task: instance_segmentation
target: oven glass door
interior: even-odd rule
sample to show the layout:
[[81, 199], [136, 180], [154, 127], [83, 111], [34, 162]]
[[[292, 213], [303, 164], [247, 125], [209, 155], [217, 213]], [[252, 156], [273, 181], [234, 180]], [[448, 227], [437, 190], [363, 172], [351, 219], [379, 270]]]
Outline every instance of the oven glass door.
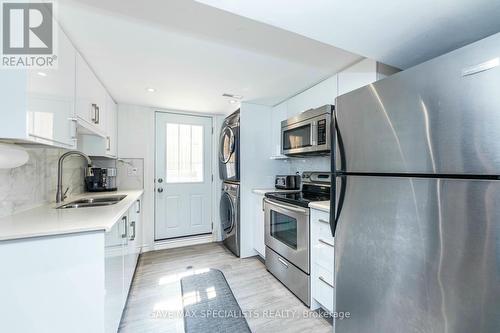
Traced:
[[307, 123], [301, 126], [288, 129], [283, 129], [282, 134], [282, 138], [283, 150], [287, 151], [290, 150], [308, 147], [312, 146], [312, 123]]
[[297, 235], [297, 219], [287, 215], [271, 210], [270, 228], [270, 232], [272, 237], [285, 244], [296, 251], [298, 242]]
[[309, 209], [270, 200], [264, 198], [265, 218], [265, 245], [306, 273], [309, 274]]

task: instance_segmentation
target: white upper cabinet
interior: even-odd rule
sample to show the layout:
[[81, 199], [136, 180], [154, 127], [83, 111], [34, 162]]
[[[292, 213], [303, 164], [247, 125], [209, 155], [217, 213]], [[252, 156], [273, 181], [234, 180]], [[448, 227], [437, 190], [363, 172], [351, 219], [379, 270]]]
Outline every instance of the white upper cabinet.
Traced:
[[[106, 93], [106, 126], [105, 131], [102, 136], [100, 135], [96, 135], [90, 129], [90, 132], [86, 129], [78, 135], [78, 150], [90, 156], [117, 158], [117, 138], [118, 134], [117, 121], [117, 106], [110, 95]], [[77, 129], [81, 132], [82, 126]]]
[[75, 92], [75, 61], [76, 51], [66, 35], [59, 28], [58, 33], [58, 65], [57, 69], [47, 70], [40, 70], [32, 69], [28, 71], [28, 98], [27, 107], [28, 113], [27, 117], [28, 134], [35, 138], [52, 142], [56, 145], [60, 145], [66, 147], [73, 147], [75, 143], [75, 138], [74, 127], [71, 120], [74, 114]]
[[77, 54], [76, 59], [76, 112], [75, 112], [79, 125], [92, 133], [105, 137], [106, 135], [106, 128], [105, 124], [106, 120], [106, 98], [107, 94], [105, 89], [90, 67], [80, 54]]
[[76, 117], [78, 124], [78, 149], [83, 152], [91, 156], [95, 156], [117, 158], [117, 105], [83, 58], [78, 54], [76, 58]]
[[73, 120], [75, 103], [75, 64], [76, 50], [59, 26], [55, 23], [54, 27], [56, 31], [58, 43], [56, 49], [58, 60], [57, 67], [52, 69], [13, 69], [3, 70], [0, 76], [0, 99], [2, 103], [0, 129], [0, 138], [20, 142], [27, 142], [38, 143], [65, 148], [74, 148], [76, 136]]
[[302, 112], [328, 104], [334, 104], [337, 93], [337, 76], [335, 75], [323, 81], [314, 86], [291, 98], [287, 102], [287, 116], [292, 117]]
[[117, 157], [117, 139], [118, 135], [117, 118], [117, 105], [109, 94], [107, 94], [106, 99], [106, 155], [110, 157]]

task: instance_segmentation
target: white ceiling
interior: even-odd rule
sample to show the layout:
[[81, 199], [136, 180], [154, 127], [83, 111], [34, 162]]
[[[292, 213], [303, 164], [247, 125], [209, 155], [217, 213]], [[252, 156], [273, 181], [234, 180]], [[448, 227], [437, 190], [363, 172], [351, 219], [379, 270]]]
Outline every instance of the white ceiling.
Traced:
[[199, 0], [197, 1], [300, 34], [314, 39], [382, 62], [403, 69], [407, 68], [455, 49], [500, 31], [500, 0], [494, 0], [329, 0]]
[[[233, 112], [237, 105], [229, 104], [223, 93], [243, 95], [243, 100], [268, 105], [274, 105], [292, 95], [328, 77], [362, 58], [356, 55], [308, 38], [189, 0], [105, 0], [67, 0], [58, 2], [58, 16], [63, 28], [93, 68], [117, 102], [171, 109], [217, 113]], [[147, 87], [158, 89], [155, 93], [146, 92]]]

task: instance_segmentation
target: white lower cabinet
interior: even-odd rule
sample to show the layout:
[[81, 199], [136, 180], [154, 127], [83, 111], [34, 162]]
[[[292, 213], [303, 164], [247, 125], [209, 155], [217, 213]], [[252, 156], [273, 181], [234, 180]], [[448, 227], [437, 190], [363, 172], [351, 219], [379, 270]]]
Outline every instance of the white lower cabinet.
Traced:
[[262, 258], [265, 258], [265, 215], [264, 211], [263, 206], [264, 195], [255, 193], [253, 193], [252, 196], [254, 204], [254, 208], [253, 212], [254, 216], [253, 221], [254, 225], [253, 240], [254, 248]]
[[119, 325], [123, 308], [123, 296], [125, 287], [124, 274], [124, 247], [126, 238], [123, 237], [126, 226], [126, 221], [127, 217], [125, 214], [114, 226], [110, 231], [105, 234], [105, 332], [117, 332]]
[[125, 297], [125, 302], [128, 295], [131, 285], [141, 248], [141, 236], [140, 232], [141, 220], [141, 201], [138, 199], [128, 212], [128, 217], [126, 245], [126, 251], [124, 263]]
[[139, 231], [141, 228], [141, 199], [138, 199], [105, 236], [105, 333], [117, 332], [131, 285], [141, 248], [141, 240]]
[[36, 237], [0, 242], [0, 261], [2, 266], [0, 270], [0, 304], [1, 332], [18, 333], [32, 332], [75, 333], [104, 332], [104, 319], [105, 297], [104, 232], [85, 232], [54, 236]]
[[335, 311], [335, 305], [334, 256], [334, 239], [331, 235], [329, 220], [329, 213], [311, 208], [310, 222], [311, 220], [311, 286], [311, 309], [316, 309], [320, 307], [331, 313]]

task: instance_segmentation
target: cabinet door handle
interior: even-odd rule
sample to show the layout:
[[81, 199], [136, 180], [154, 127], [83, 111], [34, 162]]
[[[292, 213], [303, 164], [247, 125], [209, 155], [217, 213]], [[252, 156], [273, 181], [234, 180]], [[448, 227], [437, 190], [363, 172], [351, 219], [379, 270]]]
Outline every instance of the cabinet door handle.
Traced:
[[91, 120], [93, 123], [96, 123], [97, 119], [97, 104], [93, 104], [91, 105], [92, 109], [92, 113]]
[[318, 219], [318, 221], [322, 223], [329, 224], [329, 221], [322, 219]]
[[69, 118], [70, 124], [70, 136], [72, 143], [72, 147], [75, 148], [77, 143], [77, 119], [75, 118]]
[[319, 276], [318, 279], [332, 288], [334, 288], [334, 285], [330, 283], [324, 278], [321, 276]]
[[137, 222], [133, 221], [130, 223], [130, 227], [132, 228], [133, 233], [130, 238], [131, 241], [135, 240], [136, 234], [136, 223]]
[[324, 244], [330, 247], [334, 248], [334, 245], [322, 239], [318, 239], [319, 242]]
[[107, 146], [106, 150], [109, 151], [110, 151], [110, 147], [111, 149], [110, 144], [110, 137], [108, 136], [106, 137], [107, 141]]
[[122, 221], [124, 225], [124, 233], [122, 233], [121, 237], [123, 238], [127, 238], [128, 231], [127, 224], [127, 218], [128, 217], [124, 216], [122, 217]]
[[141, 211], [141, 201], [139, 200], [137, 200], [137, 206], [138, 204], [137, 208], [138, 206], [136, 213], [138, 213], [138, 215]]
[[96, 120], [96, 124], [99, 124], [100, 122], [100, 109], [98, 105], [96, 107], [96, 115], [97, 113]]

